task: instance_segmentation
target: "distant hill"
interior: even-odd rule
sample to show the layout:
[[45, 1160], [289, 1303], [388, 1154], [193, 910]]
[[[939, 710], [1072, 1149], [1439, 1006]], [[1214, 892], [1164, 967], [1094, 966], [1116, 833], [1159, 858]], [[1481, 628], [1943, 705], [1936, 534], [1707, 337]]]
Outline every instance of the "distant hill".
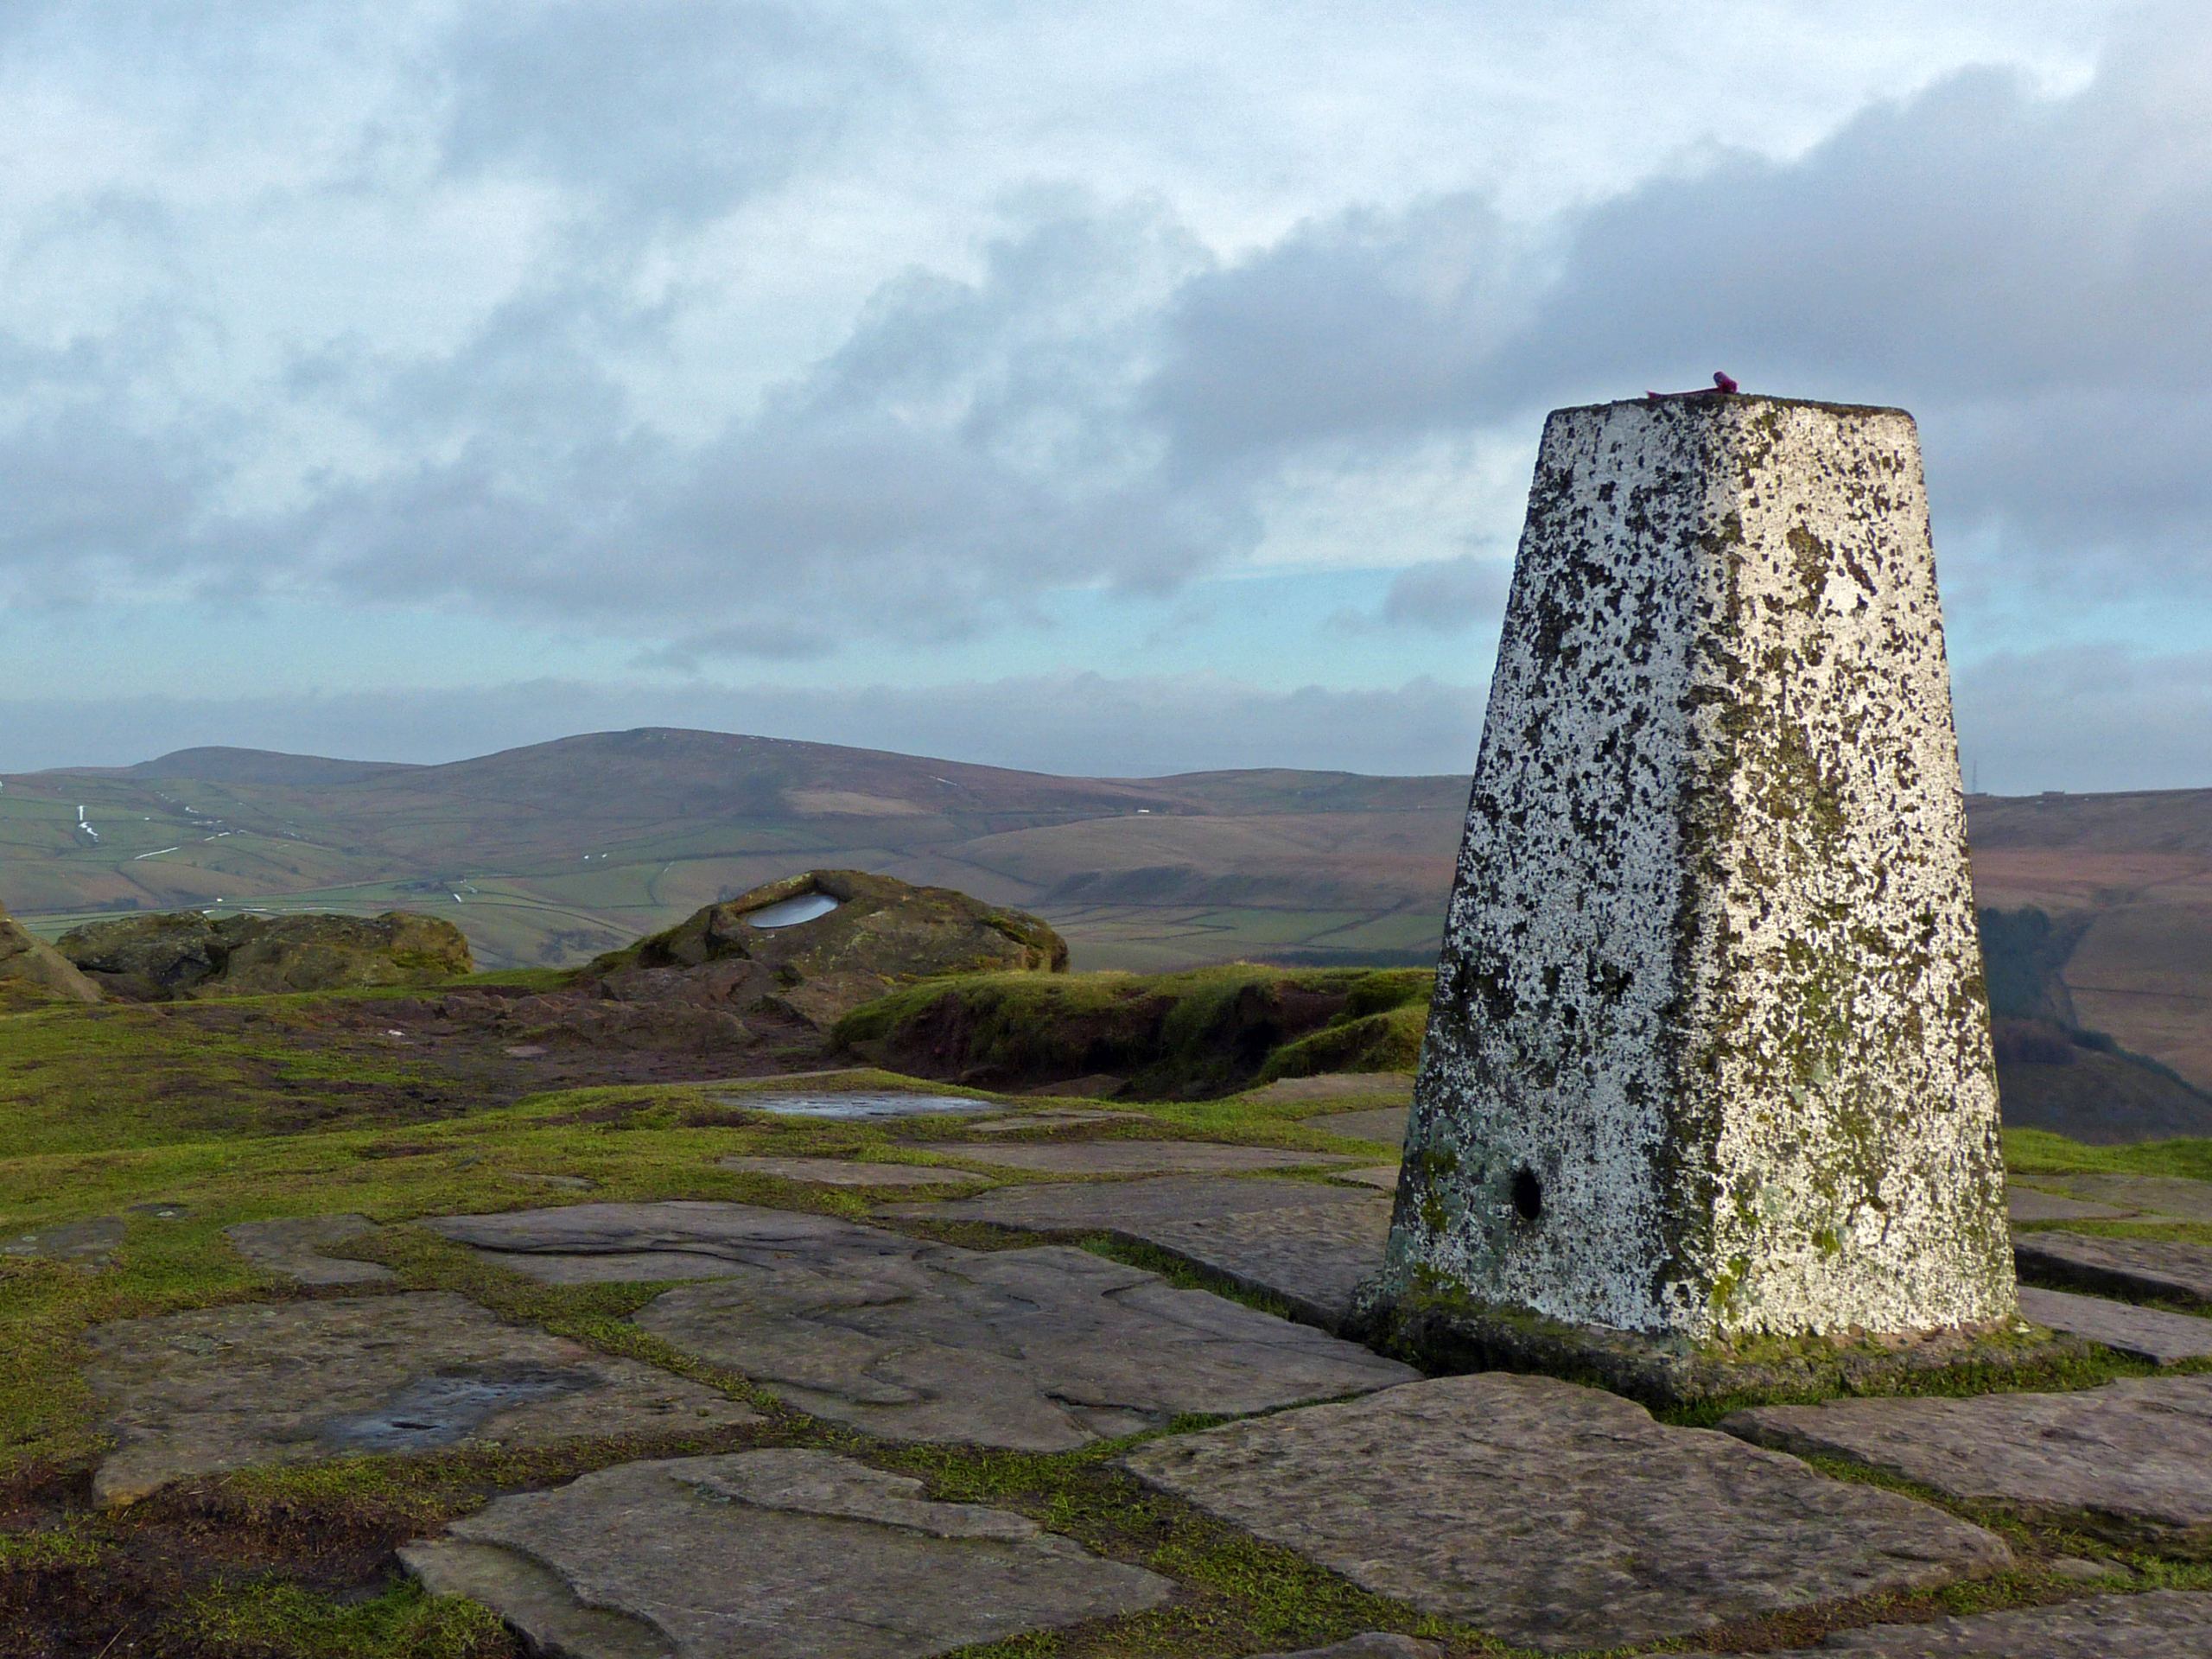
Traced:
[[[686, 730], [649, 728], [583, 735], [435, 766], [367, 763], [222, 748], [187, 750], [132, 767], [20, 774], [0, 782], [0, 897], [42, 933], [116, 909], [215, 906], [378, 911], [399, 906], [436, 907], [461, 925], [484, 963], [574, 963], [675, 922], [702, 905], [811, 865], [861, 867], [1037, 911], [1070, 938], [1078, 966], [1166, 969], [1245, 957], [1300, 963], [1433, 963], [1468, 789], [1465, 777], [1390, 778], [1267, 768], [1132, 780], [1063, 777], [829, 745]], [[2212, 790], [2120, 795], [1974, 798], [1969, 804], [1978, 894], [1984, 906], [2042, 912], [2051, 925], [2033, 963], [2043, 1014], [2161, 1062], [2197, 1089], [2212, 1089]]]
[[2054, 988], [2063, 992], [2068, 1022], [2109, 1033], [2126, 1047], [2161, 1061], [2199, 1089], [2212, 1090], [2212, 789], [2088, 795], [2054, 794], [2018, 798], [1976, 798], [1968, 803], [1978, 901], [2001, 911], [2041, 911], [2053, 924], [2049, 968]]
[[215, 906], [377, 910], [407, 904], [449, 906], [482, 962], [574, 962], [671, 923], [715, 898], [815, 864], [856, 865], [1051, 912], [1090, 966], [1167, 967], [1263, 952], [1340, 960], [1432, 959], [1466, 787], [1465, 780], [1258, 770], [1138, 780], [1068, 778], [779, 739], [651, 728], [580, 736], [440, 766], [388, 766], [226, 749], [188, 750], [130, 768], [55, 771], [9, 777], [0, 791], [0, 893], [43, 931], [117, 909]]

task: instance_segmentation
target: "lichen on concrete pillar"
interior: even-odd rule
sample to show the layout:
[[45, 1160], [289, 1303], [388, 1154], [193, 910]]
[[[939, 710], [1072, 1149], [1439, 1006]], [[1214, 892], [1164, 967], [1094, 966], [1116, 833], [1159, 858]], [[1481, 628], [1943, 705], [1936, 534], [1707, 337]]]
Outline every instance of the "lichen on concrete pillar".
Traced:
[[1560, 410], [1546, 424], [1487, 713], [1379, 1298], [1421, 1289], [1579, 1324], [1701, 1341], [1758, 1333], [1906, 1332], [1987, 1325], [2015, 1314], [1995, 1086], [1942, 631], [1916, 426], [1904, 411], [1754, 397], [1710, 397]]

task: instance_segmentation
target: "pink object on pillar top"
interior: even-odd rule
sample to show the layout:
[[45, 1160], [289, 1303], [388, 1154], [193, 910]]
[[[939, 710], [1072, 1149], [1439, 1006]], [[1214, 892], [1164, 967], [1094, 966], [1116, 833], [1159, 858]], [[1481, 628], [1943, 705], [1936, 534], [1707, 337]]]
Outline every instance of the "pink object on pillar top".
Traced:
[[1696, 398], [1734, 395], [1739, 391], [1738, 383], [1724, 372], [1716, 372], [1713, 376], [1713, 385], [1710, 388], [1699, 388], [1680, 392], [1666, 393], [1647, 391], [1644, 396], [1646, 400], [1652, 402], [1684, 398]]

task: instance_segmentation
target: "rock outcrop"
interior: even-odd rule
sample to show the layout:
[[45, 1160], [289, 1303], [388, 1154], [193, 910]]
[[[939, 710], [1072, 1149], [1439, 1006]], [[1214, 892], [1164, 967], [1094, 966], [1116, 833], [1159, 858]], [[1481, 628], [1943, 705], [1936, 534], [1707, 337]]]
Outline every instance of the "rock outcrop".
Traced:
[[1067, 944], [1051, 927], [1027, 912], [992, 906], [951, 889], [920, 887], [857, 871], [829, 870], [786, 878], [702, 909], [677, 926], [594, 960], [579, 976], [618, 1000], [702, 1001], [746, 1011], [766, 1002], [825, 1030], [846, 1013], [904, 981], [936, 976], [1009, 970], [1063, 972], [1068, 963]]
[[29, 933], [0, 906], [0, 1014], [59, 1002], [92, 1003], [100, 1000], [100, 990], [53, 947]]
[[92, 982], [111, 995], [135, 1001], [307, 991], [432, 982], [473, 970], [467, 941], [450, 922], [412, 912], [394, 911], [372, 918], [326, 914], [210, 918], [195, 912], [128, 916], [87, 925], [63, 935], [55, 946]]

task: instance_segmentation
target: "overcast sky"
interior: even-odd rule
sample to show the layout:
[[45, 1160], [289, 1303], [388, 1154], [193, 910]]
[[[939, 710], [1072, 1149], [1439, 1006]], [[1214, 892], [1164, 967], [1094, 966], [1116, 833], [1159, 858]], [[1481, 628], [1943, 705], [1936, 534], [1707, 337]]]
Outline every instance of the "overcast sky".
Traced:
[[198, 741], [429, 760], [588, 729], [655, 722], [814, 737], [1079, 772], [1279, 764], [1465, 772], [1543, 411], [1731, 371], [1751, 389], [1907, 405], [1922, 423], [1968, 770], [1986, 790], [2212, 785], [2212, 7], [1913, 0], [1375, 3], [753, 0], [3, 0], [0, 56], [0, 770], [132, 760]]

